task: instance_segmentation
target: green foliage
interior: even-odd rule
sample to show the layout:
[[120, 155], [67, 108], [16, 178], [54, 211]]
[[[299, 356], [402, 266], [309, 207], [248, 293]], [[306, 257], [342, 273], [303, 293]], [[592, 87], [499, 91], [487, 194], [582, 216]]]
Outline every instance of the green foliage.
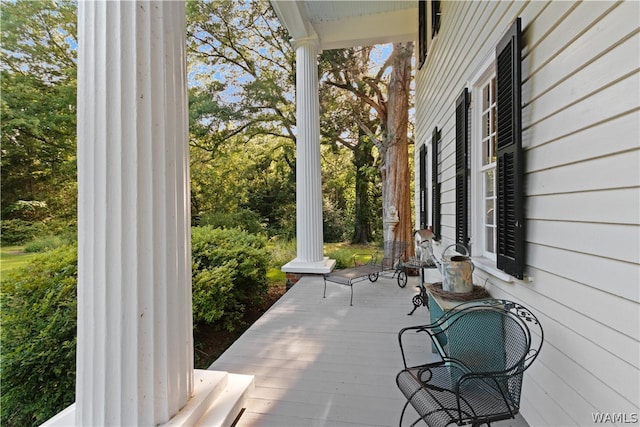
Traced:
[[0, 222], [1, 232], [0, 236], [2, 245], [21, 245], [31, 240], [35, 237], [44, 233], [46, 229], [45, 224], [40, 222], [32, 222], [19, 219], [14, 219], [10, 220], [4, 219]]
[[258, 234], [264, 231], [264, 225], [261, 221], [261, 217], [257, 213], [245, 208], [240, 208], [237, 210], [229, 213], [223, 212], [209, 212], [201, 215], [197, 225], [204, 226], [210, 226], [214, 228], [238, 228], [253, 234]]
[[355, 245], [344, 243], [335, 243], [333, 244], [326, 244], [324, 247], [325, 254], [330, 258], [336, 260], [336, 269], [340, 269], [352, 267], [354, 266], [354, 262], [365, 263], [369, 262], [372, 256], [381, 249], [374, 245]]
[[219, 147], [214, 154], [192, 145], [191, 150], [191, 162], [192, 216], [195, 220], [194, 225], [209, 225], [228, 228], [238, 227], [253, 233], [266, 231], [270, 235], [282, 234], [287, 235], [295, 235], [295, 179], [289, 166], [282, 161], [287, 150], [293, 145], [290, 141], [282, 142], [272, 138], [264, 137], [245, 144], [232, 144]]
[[[74, 222], [54, 220], [42, 221], [29, 221], [18, 219], [3, 219], [0, 223], [1, 230], [0, 239], [2, 245], [22, 245], [35, 239], [50, 238], [49, 236], [57, 236], [65, 243], [70, 243], [76, 240], [76, 227]], [[54, 245], [56, 247], [61, 245]]]
[[341, 242], [348, 238], [351, 230], [349, 228], [350, 223], [346, 217], [345, 211], [339, 209], [325, 199], [323, 209], [323, 234], [324, 242]]
[[28, 243], [25, 247], [25, 252], [30, 253], [39, 253], [55, 249], [64, 245], [70, 243], [60, 236], [49, 235], [41, 238], [38, 238]]
[[25, 266], [35, 257], [39, 254], [32, 253], [28, 254], [24, 252], [24, 247], [20, 246], [3, 246], [0, 247], [0, 281], [11, 271]]
[[[0, 344], [2, 348], [1, 372], [2, 388], [1, 404], [2, 409], [0, 424], [10, 426], [39, 425], [72, 403], [74, 399], [76, 328], [77, 246], [65, 246], [36, 257], [24, 268], [9, 273], [6, 279], [3, 274], [1, 300], [2, 307]], [[231, 331], [239, 325], [246, 306], [260, 303], [268, 290], [266, 274], [270, 259], [266, 239], [237, 229], [215, 229], [211, 227], [193, 227], [192, 232], [193, 316], [196, 323], [212, 323]]]
[[[75, 185], [76, 167], [75, 163], [76, 133], [76, 2], [67, 0], [54, 0], [30, 1], [19, 0], [2, 3], [0, 31], [2, 40], [0, 78], [0, 112], [2, 117], [0, 132], [3, 152], [1, 162], [2, 194], [0, 198], [3, 218], [42, 219], [44, 214], [55, 213], [57, 217], [75, 218]], [[47, 202], [48, 209], [21, 209], [29, 206], [20, 206], [20, 201], [34, 201]]]
[[[265, 0], [254, 0], [249, 2], [213, 1], [195, 1], [187, 2], [188, 61], [192, 77], [199, 92], [209, 93], [209, 99], [213, 100], [213, 104], [208, 106], [199, 98], [197, 112], [202, 120], [196, 120], [198, 127], [205, 127], [209, 130], [203, 140], [212, 149], [241, 132], [246, 141], [258, 135], [278, 135], [294, 141], [295, 111], [293, 100], [295, 76], [293, 49], [269, 2]], [[214, 67], [216, 75], [224, 75], [224, 82], [212, 78]], [[288, 156], [293, 159], [293, 151]]]
[[0, 341], [2, 348], [1, 370], [2, 390], [1, 403], [2, 409], [1, 424], [7, 426], [39, 425], [73, 402], [75, 389], [76, 303], [77, 273], [77, 247], [67, 246], [35, 258], [28, 266], [9, 274], [9, 278], [3, 279], [0, 300], [2, 304]]
[[278, 269], [295, 258], [297, 254], [296, 249], [296, 239], [286, 239], [280, 236], [275, 236], [270, 238], [268, 244], [271, 260], [270, 266]]
[[260, 304], [268, 289], [266, 275], [269, 262], [269, 255], [265, 238], [237, 229], [217, 229], [206, 225], [206, 227], [192, 227], [193, 296], [193, 315], [195, 323], [203, 322], [212, 323], [219, 321], [226, 330], [233, 330], [248, 304]]

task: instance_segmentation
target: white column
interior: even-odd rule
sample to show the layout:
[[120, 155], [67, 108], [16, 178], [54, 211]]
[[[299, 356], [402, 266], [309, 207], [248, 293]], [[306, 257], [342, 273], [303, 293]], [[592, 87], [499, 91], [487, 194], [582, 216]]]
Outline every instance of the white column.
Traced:
[[317, 39], [295, 40], [293, 46], [296, 52], [296, 89], [297, 129], [296, 192], [297, 258], [282, 267], [282, 271], [301, 273], [322, 273], [331, 271], [335, 262], [323, 257], [323, 227], [320, 150], [319, 90], [318, 83], [318, 65], [317, 60], [318, 48]]
[[124, 425], [151, 426], [166, 422], [185, 405], [193, 391], [193, 347], [192, 328], [187, 95], [184, 2], [80, 2], [79, 6], [78, 105], [78, 236], [78, 329], [75, 425]]

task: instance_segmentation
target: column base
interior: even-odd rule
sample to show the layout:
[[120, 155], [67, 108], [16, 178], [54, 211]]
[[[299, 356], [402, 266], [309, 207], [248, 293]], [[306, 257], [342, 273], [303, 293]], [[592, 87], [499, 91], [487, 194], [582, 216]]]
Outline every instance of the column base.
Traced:
[[321, 261], [315, 262], [303, 261], [296, 259], [293, 260], [281, 267], [281, 271], [288, 273], [296, 273], [319, 274], [323, 274], [331, 272], [334, 268], [337, 261], [326, 257]]
[[[202, 370], [194, 370], [194, 393], [185, 406], [170, 420], [162, 426], [168, 427], [183, 426], [231, 426], [244, 404], [248, 391], [253, 388], [253, 376], [229, 374], [225, 372]], [[54, 427], [61, 426], [70, 427], [76, 425], [75, 415], [76, 407], [75, 403], [44, 423], [41, 427]]]

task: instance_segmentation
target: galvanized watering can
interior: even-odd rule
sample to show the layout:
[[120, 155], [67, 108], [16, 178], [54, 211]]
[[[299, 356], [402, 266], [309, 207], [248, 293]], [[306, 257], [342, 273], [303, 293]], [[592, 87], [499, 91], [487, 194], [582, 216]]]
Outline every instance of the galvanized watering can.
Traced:
[[[468, 293], [473, 291], [473, 280], [472, 276], [475, 267], [470, 258], [468, 249], [464, 245], [454, 244], [447, 247], [442, 254], [441, 273], [443, 278], [442, 287], [444, 291], [456, 293]], [[465, 255], [453, 255], [447, 257], [446, 253], [450, 248], [459, 246], [464, 248]]]

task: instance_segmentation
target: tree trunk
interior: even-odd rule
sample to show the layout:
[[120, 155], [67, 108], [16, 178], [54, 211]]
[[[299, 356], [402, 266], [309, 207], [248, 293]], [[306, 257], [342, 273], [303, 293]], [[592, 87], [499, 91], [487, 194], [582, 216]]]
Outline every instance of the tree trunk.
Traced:
[[371, 210], [369, 192], [370, 179], [367, 174], [366, 168], [373, 164], [374, 160], [372, 153], [372, 145], [367, 135], [360, 129], [359, 132], [359, 141], [353, 151], [353, 163], [356, 169], [355, 182], [355, 216], [354, 233], [351, 242], [364, 244], [368, 243], [371, 235]]
[[408, 136], [408, 116], [411, 75], [411, 61], [413, 49], [413, 43], [397, 43], [393, 45], [393, 64], [388, 87], [387, 129], [381, 154], [383, 161], [381, 169], [381, 174], [383, 185], [383, 217], [385, 228], [384, 233], [385, 241], [396, 240], [408, 243], [407, 256], [413, 256], [411, 209], [410, 175], [408, 157], [409, 153]]

